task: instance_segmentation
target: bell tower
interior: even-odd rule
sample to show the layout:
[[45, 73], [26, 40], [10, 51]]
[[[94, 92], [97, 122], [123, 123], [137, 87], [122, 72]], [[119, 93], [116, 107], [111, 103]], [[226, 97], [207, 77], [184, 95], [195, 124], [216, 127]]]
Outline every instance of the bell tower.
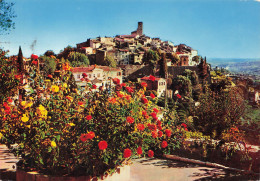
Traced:
[[138, 22], [137, 34], [140, 36], [143, 35], [143, 22]]

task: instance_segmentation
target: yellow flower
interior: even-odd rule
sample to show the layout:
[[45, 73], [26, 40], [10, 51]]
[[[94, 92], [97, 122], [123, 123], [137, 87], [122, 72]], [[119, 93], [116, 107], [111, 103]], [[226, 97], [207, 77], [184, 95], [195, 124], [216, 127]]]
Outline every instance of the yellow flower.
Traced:
[[56, 144], [54, 141], [51, 141], [51, 147], [56, 148], [57, 145]]
[[46, 119], [47, 117], [48, 112], [45, 108], [44, 106], [40, 105], [39, 106], [36, 110], [36, 114], [37, 113], [39, 117], [44, 118]]
[[4, 134], [0, 133], [0, 139], [2, 139], [3, 135]]
[[27, 107], [31, 107], [33, 104], [33, 102], [29, 102], [26, 106]]
[[67, 83], [64, 83], [63, 86], [65, 88], [67, 88]]
[[59, 87], [55, 85], [52, 85], [51, 90], [53, 92], [58, 92], [59, 91]]
[[69, 123], [70, 126], [75, 126], [75, 124], [73, 123]]
[[26, 105], [26, 101], [22, 101], [21, 104], [24, 108]]
[[29, 119], [26, 114], [23, 114], [23, 117], [20, 119], [24, 122], [27, 122]]
[[30, 97], [29, 98], [30, 100], [34, 100], [34, 98]]

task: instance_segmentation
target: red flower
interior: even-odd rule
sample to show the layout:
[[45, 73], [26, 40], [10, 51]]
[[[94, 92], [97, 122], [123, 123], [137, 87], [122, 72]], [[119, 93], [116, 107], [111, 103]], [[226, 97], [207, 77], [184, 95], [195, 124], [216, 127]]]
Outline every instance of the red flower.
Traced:
[[129, 115], [126, 119], [129, 124], [135, 123], [134, 122], [134, 118], [133, 118], [130, 116]]
[[181, 95], [180, 94], [175, 95], [178, 96], [176, 97], [180, 99], [181, 97]]
[[92, 86], [92, 89], [96, 89], [97, 87], [94, 83]]
[[120, 80], [118, 78], [114, 78], [113, 81], [114, 84], [120, 84]]
[[142, 111], [142, 115], [145, 116], [147, 116], [147, 112], [146, 111]]
[[153, 138], [157, 138], [158, 135], [156, 131], [154, 131], [153, 130], [152, 135]]
[[131, 99], [131, 95], [127, 95], [125, 96], [126, 100], [130, 100]]
[[157, 113], [160, 111], [156, 108], [153, 108], [153, 111]]
[[150, 115], [155, 119], [157, 118], [157, 114], [154, 112], [153, 111]]
[[106, 141], [100, 141], [98, 145], [100, 150], [105, 150], [106, 149], [108, 145]]
[[157, 125], [158, 130], [162, 130], [162, 129], [161, 125]]
[[129, 92], [127, 93], [131, 93], [135, 91], [130, 87], [125, 87], [125, 89]]
[[91, 139], [90, 140], [94, 138], [95, 137], [95, 133], [92, 131], [90, 131], [87, 135], [87, 139]]
[[149, 76], [149, 80], [154, 81], [155, 81], [155, 77], [151, 75]]
[[122, 83], [121, 86], [124, 87], [127, 85], [124, 83]]
[[118, 92], [120, 90], [122, 89], [122, 85], [121, 84], [117, 84], [115, 88]]
[[88, 74], [84, 73], [82, 75], [84, 78], [88, 76], [86, 75]]
[[84, 142], [89, 138], [87, 138], [87, 134], [81, 134], [80, 139], [83, 143]]
[[150, 96], [153, 100], [155, 97], [156, 96], [152, 93], [151, 92]]
[[3, 104], [4, 107], [7, 107], [8, 105], [7, 101], [6, 103], [5, 101]]
[[158, 131], [158, 137], [162, 137], [163, 134], [162, 131]]
[[124, 158], [128, 158], [132, 155], [132, 151], [131, 150], [127, 148], [127, 149], [124, 150]]
[[78, 105], [80, 105], [80, 106], [84, 104], [81, 100], [80, 102], [79, 100]]
[[91, 120], [92, 118], [92, 116], [91, 115], [87, 115], [86, 118], [86, 120]]
[[85, 79], [83, 78], [79, 79], [82, 81], [85, 81]]
[[141, 131], [143, 131], [145, 128], [143, 124], [139, 123], [137, 126], [137, 129]]
[[162, 149], [163, 148], [166, 148], [168, 145], [169, 144], [165, 141], [164, 140], [161, 144]]
[[8, 102], [11, 103], [12, 103], [12, 99], [10, 98], [8, 98]]
[[170, 129], [166, 129], [165, 132], [166, 136], [169, 137], [171, 136], [171, 130]]
[[160, 126], [162, 124], [160, 120], [157, 120], [157, 125]]
[[154, 152], [151, 150], [149, 150], [148, 153], [148, 157], [150, 157], [150, 158], [154, 156]]
[[148, 127], [151, 131], [156, 131], [157, 130], [157, 126], [154, 124], [150, 124], [149, 122]]
[[185, 127], [185, 131], [188, 131], [187, 127], [186, 129]]
[[142, 147], [140, 145], [137, 149], [137, 154], [140, 155], [142, 154]]
[[34, 60], [33, 59], [32, 64], [37, 65], [38, 63], [38, 61]]
[[184, 123], [182, 123], [181, 126], [184, 126], [182, 127], [187, 128], [187, 125]]
[[141, 102], [145, 104], [149, 103], [148, 102], [148, 100], [147, 99], [143, 97], [142, 99], [141, 97]]
[[147, 87], [147, 83], [146, 82], [142, 82], [141, 85], [143, 87]]
[[32, 54], [31, 57], [31, 59], [35, 60], [33, 59], [38, 59], [38, 55]]

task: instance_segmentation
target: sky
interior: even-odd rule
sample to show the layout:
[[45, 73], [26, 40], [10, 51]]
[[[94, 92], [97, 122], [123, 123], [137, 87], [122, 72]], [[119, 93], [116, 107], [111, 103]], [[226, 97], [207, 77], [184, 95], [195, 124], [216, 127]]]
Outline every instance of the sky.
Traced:
[[142, 20], [143, 26], [144, 34], [151, 37], [158, 37], [165, 41], [167, 40], [171, 41], [176, 45], [183, 43], [198, 51], [198, 54], [210, 58], [260, 58], [260, 0], [5, 0], [16, 4], [13, 7], [14, 11], [17, 16], [14, 20], [15, 24], [15, 29], [6, 34], [0, 35], [0, 47], [10, 51], [8, 55], [16, 55], [20, 45], [25, 57], [29, 57], [32, 53], [41, 55], [48, 50], [53, 50], [56, 54], [69, 45], [74, 46], [78, 43], [84, 42], [89, 38], [95, 38], [99, 36], [106, 36], [113, 37], [117, 35], [129, 34], [133, 31], [137, 29], [137, 22]]

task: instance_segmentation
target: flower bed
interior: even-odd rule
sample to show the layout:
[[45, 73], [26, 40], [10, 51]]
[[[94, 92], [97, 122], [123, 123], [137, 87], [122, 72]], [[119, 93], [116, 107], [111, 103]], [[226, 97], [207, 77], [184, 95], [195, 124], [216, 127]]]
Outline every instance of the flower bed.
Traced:
[[173, 149], [180, 144], [176, 136], [172, 134], [174, 128], [171, 123], [158, 119], [157, 114], [159, 110], [154, 103], [157, 98], [147, 98], [144, 94], [145, 90], [145, 86], [137, 89], [134, 84], [129, 83], [125, 84], [120, 84], [119, 80], [114, 79], [115, 90], [111, 93], [101, 89], [98, 91], [90, 91], [96, 87], [88, 83], [84, 92], [79, 92], [75, 87], [73, 83], [73, 77], [67, 64], [63, 65], [64, 71], [60, 71], [58, 75], [50, 76], [44, 81], [40, 75], [36, 74], [34, 79], [40, 81], [42, 85], [31, 84], [32, 93], [27, 95], [18, 105], [14, 105], [12, 98], [7, 98], [1, 106], [0, 118], [3, 120], [0, 126], [3, 142], [10, 147], [11, 144], [18, 144], [18, 147], [12, 150], [22, 158], [19, 164], [19, 168], [26, 171], [39, 171], [44, 174], [52, 175], [89, 176], [95, 177], [113, 173], [117, 167], [121, 166], [134, 156], [144, 156], [153, 157], [156, 152], [168, 153]]

